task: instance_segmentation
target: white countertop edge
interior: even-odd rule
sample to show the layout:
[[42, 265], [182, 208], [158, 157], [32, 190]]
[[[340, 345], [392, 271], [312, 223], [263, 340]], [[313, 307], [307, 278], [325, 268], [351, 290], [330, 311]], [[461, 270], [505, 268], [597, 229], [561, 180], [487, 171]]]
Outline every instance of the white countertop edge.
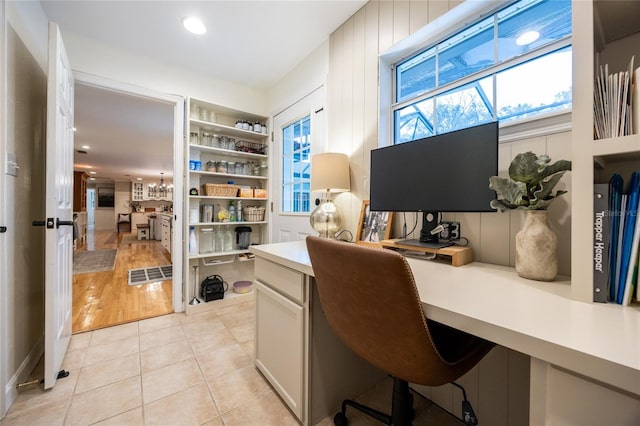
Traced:
[[[585, 303], [570, 299], [570, 281], [562, 278], [553, 282], [537, 282], [518, 277], [513, 268], [476, 262], [459, 267], [428, 261], [408, 258], [426, 313], [430, 318], [563, 368], [625, 390], [640, 396], [640, 310], [634, 307], [623, 307], [613, 304]], [[251, 247], [256, 255], [312, 276], [313, 272], [304, 240]], [[436, 274], [439, 279], [427, 280], [427, 276]]]

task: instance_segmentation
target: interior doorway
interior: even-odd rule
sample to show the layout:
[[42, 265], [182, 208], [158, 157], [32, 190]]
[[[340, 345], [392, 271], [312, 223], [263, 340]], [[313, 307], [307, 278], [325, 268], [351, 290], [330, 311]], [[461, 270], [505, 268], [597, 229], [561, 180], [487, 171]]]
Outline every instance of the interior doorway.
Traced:
[[[173, 228], [172, 251], [165, 250], [160, 241], [150, 240], [137, 241], [135, 230], [120, 232], [116, 224], [119, 213], [132, 213], [131, 182], [138, 177], [151, 180], [163, 176], [177, 188], [182, 188], [183, 140], [183, 99], [177, 96], [157, 93], [153, 91], [76, 72], [76, 96], [79, 89], [84, 94], [96, 92], [97, 96], [76, 97], [76, 118], [79, 112], [94, 111], [94, 119], [77, 119], [75, 168], [84, 167], [86, 172], [91, 173], [87, 193], [87, 243], [81, 252], [115, 252], [112, 268], [108, 270], [74, 274], [74, 298], [73, 327], [74, 332], [89, 330], [183, 310], [182, 301], [183, 287], [181, 270], [182, 261], [179, 243], [182, 233], [181, 228], [182, 192], [175, 191], [172, 210]], [[131, 270], [171, 266], [177, 273], [168, 275], [170, 279], [146, 282], [138, 285], [132, 285], [129, 278]], [[98, 191], [106, 187], [113, 188], [113, 205], [105, 207], [98, 200]], [[149, 202], [145, 214], [153, 215], [155, 209], [164, 214], [168, 204]], [[99, 131], [84, 139], [91, 126], [99, 126]], [[119, 128], [127, 126], [133, 140], [126, 140], [127, 131]], [[121, 127], [116, 123], [117, 111], [124, 122]], [[136, 110], [127, 110], [128, 103], [139, 106]], [[148, 136], [139, 132], [148, 127]], [[159, 110], [163, 113], [154, 116], [151, 112]], [[86, 99], [97, 100], [94, 104]]]

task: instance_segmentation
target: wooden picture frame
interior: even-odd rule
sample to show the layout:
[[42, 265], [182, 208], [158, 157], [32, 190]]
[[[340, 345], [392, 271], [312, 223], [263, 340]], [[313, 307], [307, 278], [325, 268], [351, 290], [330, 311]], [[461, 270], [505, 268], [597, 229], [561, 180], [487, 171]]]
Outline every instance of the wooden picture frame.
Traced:
[[374, 246], [381, 246], [380, 241], [390, 239], [393, 221], [393, 212], [370, 211], [370, 200], [364, 200], [362, 206], [356, 234], [355, 243], [358, 244]]

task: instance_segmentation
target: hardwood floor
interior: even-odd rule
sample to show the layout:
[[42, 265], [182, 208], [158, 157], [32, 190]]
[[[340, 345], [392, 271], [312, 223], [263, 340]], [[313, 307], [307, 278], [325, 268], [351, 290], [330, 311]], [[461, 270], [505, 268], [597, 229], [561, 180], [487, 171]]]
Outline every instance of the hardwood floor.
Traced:
[[78, 246], [74, 254], [87, 250], [118, 249], [114, 268], [112, 271], [78, 274], [73, 274], [73, 288], [72, 327], [73, 333], [82, 332], [166, 314], [173, 312], [172, 303], [172, 280], [132, 286], [128, 286], [128, 270], [138, 268], [171, 264], [170, 255], [162, 246], [160, 241], [150, 241], [131, 243], [122, 243], [123, 237], [133, 234], [126, 232], [118, 234], [111, 231], [97, 231], [89, 230], [86, 244]]

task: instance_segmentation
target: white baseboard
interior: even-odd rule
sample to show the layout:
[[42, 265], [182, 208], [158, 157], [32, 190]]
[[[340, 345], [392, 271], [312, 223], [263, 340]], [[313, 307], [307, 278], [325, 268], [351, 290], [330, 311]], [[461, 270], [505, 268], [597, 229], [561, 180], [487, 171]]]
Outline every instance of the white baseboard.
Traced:
[[5, 390], [5, 395], [6, 409], [8, 413], [11, 406], [17, 397], [18, 393], [17, 384], [26, 381], [33, 370], [39, 361], [44, 352], [44, 333], [33, 347], [21, 364], [16, 372], [7, 383]]

